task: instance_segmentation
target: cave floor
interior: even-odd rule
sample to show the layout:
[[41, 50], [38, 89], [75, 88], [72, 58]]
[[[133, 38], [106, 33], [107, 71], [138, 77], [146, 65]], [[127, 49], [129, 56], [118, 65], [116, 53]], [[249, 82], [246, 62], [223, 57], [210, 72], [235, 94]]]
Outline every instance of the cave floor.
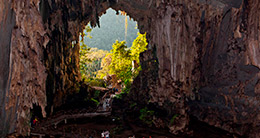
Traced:
[[136, 138], [141, 138], [145, 137], [147, 138], [150, 136], [154, 138], [177, 138], [177, 136], [175, 136], [168, 132], [167, 130], [151, 128], [146, 127], [136, 124], [130, 122], [126, 122], [118, 121], [119, 119], [116, 117], [111, 116], [109, 117], [104, 117], [98, 116], [100, 117], [87, 118], [73, 119], [67, 120], [66, 125], [65, 122], [60, 122], [57, 126], [53, 125], [48, 127], [49, 128], [40, 129], [35, 126], [31, 131], [31, 136], [29, 136], [33, 138], [44, 137], [67, 138], [87, 138], [92, 137], [97, 138], [101, 137], [101, 133], [104, 131], [109, 131], [111, 135], [110, 134], [111, 138], [127, 138], [131, 136], [135, 135]]
[[[70, 110], [64, 109], [57, 112], [53, 115], [39, 121], [35, 126], [31, 128], [30, 138], [100, 138], [102, 132], [106, 131], [110, 131], [110, 138], [128, 138], [134, 136], [137, 138], [187, 138], [191, 137], [198, 138], [227, 138], [238, 137], [225, 131], [209, 125], [205, 123], [199, 121], [194, 117], [190, 117], [189, 131], [180, 136], [172, 135], [167, 128], [157, 128], [154, 126], [149, 127], [138, 120], [138, 116], [137, 118], [134, 112], [126, 113], [119, 109], [123, 108], [119, 106], [112, 106], [113, 100], [113, 96], [112, 94], [109, 96], [105, 94], [100, 102], [101, 104], [95, 109], [89, 109], [81, 108]], [[115, 105], [124, 105], [122, 102]], [[112, 112], [112, 107], [113, 109], [114, 112]], [[103, 106], [106, 105], [106, 107]]]
[[39, 137], [46, 138], [76, 138], [100, 138], [103, 131], [109, 131], [111, 135], [110, 134], [110, 138], [127, 138], [135, 135], [136, 138], [144, 138], [142, 137], [149, 138], [150, 136], [153, 138], [184, 138], [188, 137], [201, 138], [231, 138], [235, 136], [228, 133], [223, 130], [210, 126], [199, 121], [193, 118], [191, 118], [190, 132], [192, 132], [191, 135], [176, 136], [172, 134], [166, 129], [160, 129], [153, 127], [147, 127], [136, 123], [131, 120], [123, 121], [118, 117], [112, 115], [107, 117], [101, 116], [91, 118], [86, 118], [70, 119], [65, 122], [61, 122], [55, 126], [56, 125], [52, 125], [47, 128], [39, 129], [35, 126], [31, 131], [31, 138], [41, 138]]

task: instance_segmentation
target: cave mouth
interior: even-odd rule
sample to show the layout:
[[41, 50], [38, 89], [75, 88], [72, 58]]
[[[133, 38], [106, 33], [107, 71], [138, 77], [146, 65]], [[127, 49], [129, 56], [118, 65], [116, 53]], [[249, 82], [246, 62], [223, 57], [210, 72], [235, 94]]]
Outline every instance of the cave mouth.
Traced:
[[[80, 43], [79, 35], [84, 39], [84, 28], [90, 24], [91, 27], [100, 26], [102, 27], [102, 16], [107, 12], [112, 10], [113, 14], [117, 14], [121, 15], [123, 13], [121, 23], [123, 27], [121, 30], [123, 39], [119, 39], [118, 44], [122, 47], [126, 46], [127, 47], [131, 46], [132, 41], [137, 38], [138, 34], [135, 32], [135, 36], [132, 40], [127, 38], [125, 34], [129, 35], [130, 19], [138, 22], [138, 26], [134, 23], [134, 28], [140, 29], [140, 34], [142, 37], [138, 40], [136, 45], [138, 46], [138, 42], [145, 41], [147, 46], [145, 31], [147, 31], [146, 21], [146, 16], [140, 14], [142, 10], [134, 6], [128, 7], [127, 3], [118, 4], [118, 3], [105, 2], [100, 5], [100, 9], [92, 9], [91, 4], [87, 2], [85, 3], [89, 9], [79, 9], [73, 12], [74, 8], [70, 8], [71, 12], [79, 14], [81, 16], [73, 16], [76, 14], [70, 14], [69, 19], [62, 17], [66, 32], [63, 32], [54, 28], [51, 33], [51, 40], [47, 47], [47, 51], [45, 55], [46, 59], [47, 72], [48, 72], [46, 83], [46, 89], [47, 105], [45, 109], [47, 116], [51, 116], [61, 110], [66, 109], [75, 109], [77, 106], [82, 107], [84, 102], [91, 103], [88, 105], [97, 105], [99, 100], [96, 98], [91, 99], [83, 97], [93, 97], [95, 92], [91, 93], [96, 90], [89, 90], [89, 84], [85, 83], [85, 80], [89, 80], [94, 83], [92, 86], [100, 86], [104, 87], [108, 86], [103, 79], [107, 74], [103, 75], [99, 80], [90, 78], [89, 76], [85, 77], [82, 74], [80, 63]], [[141, 69], [141, 65], [138, 65], [139, 61], [139, 53], [135, 51], [136, 59], [138, 60], [128, 60], [130, 64], [128, 64], [127, 73], [119, 74], [122, 76], [133, 76], [133, 71], [135, 75], [129, 79], [123, 80], [117, 79], [117, 84], [128, 83], [122, 87], [128, 87], [129, 92], [134, 78], [139, 75], [137, 69], [131, 69], [136, 68]], [[89, 73], [85, 73], [85, 75], [95, 74], [96, 70]], [[116, 39], [113, 39], [113, 41], [110, 45], [110, 50]], [[126, 44], [120, 41], [127, 39]], [[51, 19], [56, 20], [53, 16], [50, 16]], [[128, 55], [130, 50], [125, 50]], [[62, 26], [62, 24], [58, 24], [55, 26]], [[127, 19], [127, 28], [126, 25], [125, 19]], [[88, 36], [88, 32], [85, 32], [85, 35]], [[125, 15], [129, 12], [129, 17]], [[120, 72], [126, 72], [126, 68], [124, 70]], [[111, 76], [106, 78], [115, 78]], [[94, 30], [98, 28], [90, 28]], [[99, 62], [98, 66], [102, 66]], [[86, 44], [90, 47], [92, 45]], [[125, 10], [126, 12], [120, 12]], [[54, 55], [51, 58], [50, 55]], [[87, 65], [84, 62], [83, 65]], [[87, 90], [90, 93], [86, 93]], [[147, 38], [149, 38], [148, 34]], [[97, 61], [101, 62], [101, 60]]]
[[[137, 28], [137, 23], [130, 18], [126, 12], [118, 10], [116, 11], [108, 7], [102, 16], [100, 15], [99, 29], [91, 26], [91, 21], [86, 23], [82, 31], [77, 32], [77, 41], [64, 40], [70, 43], [70, 47], [74, 53], [79, 53], [70, 57], [69, 58], [68, 67], [75, 71], [70, 72], [69, 76], [76, 76], [74, 72], [78, 72], [79, 79], [71, 80], [70, 87], [64, 95], [62, 92], [54, 94], [53, 103], [58, 105], [53, 106], [49, 109], [51, 114], [55, 114], [63, 110], [75, 110], [73, 109], [87, 110], [87, 112], [94, 112], [99, 108], [103, 106], [104, 101], [113, 99], [115, 97], [120, 98], [124, 95], [129, 93], [134, 80], [142, 69], [140, 63], [139, 56], [147, 50], [148, 43], [146, 37], [146, 33], [141, 34]], [[78, 65], [72, 66], [71, 65], [78, 62]], [[50, 99], [53, 97], [49, 95]]]
[[[123, 129], [117, 123], [123, 124], [122, 114], [126, 108], [122, 106], [128, 103], [127, 107], [131, 108], [136, 111], [134, 116], [137, 120], [139, 116], [139, 104], [123, 98], [124, 97], [132, 97], [127, 93], [131, 93], [130, 91], [134, 78], [137, 77], [141, 67], [139, 57], [147, 48], [148, 43], [146, 39], [146, 34], [143, 29], [145, 26], [141, 24], [139, 26], [141, 33], [135, 32], [135, 35], [132, 40], [127, 38], [129, 34], [130, 22], [129, 18], [125, 12], [118, 12], [118, 14], [123, 14], [122, 23], [123, 29], [121, 29], [123, 39], [118, 38], [117, 42], [115, 38], [111, 44], [107, 44], [110, 48], [106, 55], [96, 61], [99, 67], [102, 67], [102, 58], [109, 57], [112, 65], [112, 72], [110, 67], [106, 66], [108, 71], [102, 74], [101, 79], [101, 86], [95, 77], [99, 75], [95, 74], [98, 70], [95, 70], [89, 73], [82, 72], [82, 65], [87, 65], [93, 61], [86, 63], [81, 61], [82, 54], [91, 52], [102, 53], [99, 51], [90, 51], [91, 44], [86, 44], [84, 43], [85, 37], [87, 38], [91, 36], [95, 38], [88, 29], [93, 30], [96, 28], [91, 28], [88, 24], [97, 18], [101, 17], [101, 29], [103, 25], [101, 13], [104, 13], [104, 8], [94, 16], [90, 16], [86, 18], [86, 21], [80, 21], [80, 25], [76, 26], [85, 27], [81, 33], [79, 28], [71, 30], [79, 30], [75, 33], [60, 33], [57, 29], [53, 34], [53, 40], [54, 45], [50, 48], [58, 47], [50, 50], [54, 56], [49, 62], [50, 67], [47, 82], [47, 98], [49, 115], [47, 119], [56, 121], [55, 117], [64, 119], [62, 121], [43, 123], [48, 130], [48, 123], [52, 126], [55, 125], [66, 127], [66, 123], [64, 125], [63, 121], [71, 124], [81, 124], [85, 121], [92, 121], [105, 120], [102, 125], [105, 125], [113, 120], [115, 121], [113, 128], [108, 128], [106, 125], [106, 129]], [[152, 117], [148, 108], [140, 107], [143, 108], [141, 116], [143, 122], [148, 118], [150, 124]], [[112, 113], [112, 107], [114, 111], [114, 108], [112, 104], [114, 99], [117, 105], [123, 105], [121, 106], [117, 106], [116, 110], [120, 112], [120, 114], [116, 113]], [[144, 20], [141, 14], [138, 14], [137, 20], [140, 21]], [[76, 38], [72, 38], [71, 34], [77, 34]], [[118, 59], [123, 55], [124, 59], [120, 61]], [[133, 15], [130, 16], [135, 18], [135, 10]], [[92, 84], [85, 82], [90, 80]], [[135, 23], [133, 28], [137, 27]], [[92, 113], [97, 115], [93, 116], [92, 117]], [[142, 44], [143, 48], [139, 48]], [[87, 56], [85, 60], [89, 60]], [[65, 65], [61, 65], [62, 61]], [[147, 111], [150, 114], [146, 115]], [[113, 9], [106, 9], [108, 11]], [[55, 40], [62, 40], [60, 41], [54, 41]], [[122, 66], [121, 69], [118, 65]], [[94, 77], [91, 80], [90, 77]], [[113, 85], [110, 88], [109, 85]], [[121, 87], [120, 89], [116, 87]]]
[[[137, 28], [137, 22], [132, 20], [125, 11], [116, 11], [110, 8], [100, 17], [100, 26], [92, 28], [89, 23], [86, 25], [84, 30], [80, 32], [78, 41], [80, 46], [79, 55], [79, 61], [81, 77], [81, 81], [91, 86], [113, 89], [117, 94], [121, 93], [125, 89], [130, 89], [133, 80], [138, 74], [141, 70], [139, 58], [140, 53], [144, 52], [147, 48], [146, 34], [141, 34]], [[72, 42], [72, 47], [76, 44], [76, 42]]]

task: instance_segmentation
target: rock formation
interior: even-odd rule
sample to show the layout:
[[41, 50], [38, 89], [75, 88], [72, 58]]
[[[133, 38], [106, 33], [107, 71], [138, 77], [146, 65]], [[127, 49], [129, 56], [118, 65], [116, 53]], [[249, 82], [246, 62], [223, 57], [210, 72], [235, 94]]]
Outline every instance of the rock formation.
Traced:
[[259, 69], [260, 65], [259, 32], [260, 2], [255, 0], [158, 0], [68, 0], [3, 0], [0, 4], [0, 64], [0, 101], [0, 112], [1, 136], [13, 132], [24, 133], [28, 132], [29, 114], [33, 104], [40, 105], [45, 116], [45, 110], [49, 115], [58, 107], [63, 104], [67, 94], [76, 90], [80, 76], [78, 69], [79, 45], [71, 46], [71, 41], [77, 41], [79, 34], [87, 23], [91, 22], [92, 26], [99, 25], [99, 17], [110, 7], [116, 10], [126, 11], [130, 16], [138, 22], [138, 26], [141, 32], [146, 32], [149, 41], [148, 50], [141, 55], [141, 63], [143, 70], [135, 80], [132, 91], [138, 100], [157, 103], [161, 107], [178, 116], [173, 125], [169, 125], [170, 131], [177, 134], [186, 132], [189, 121], [189, 116], [195, 116], [201, 121], [239, 135], [254, 137], [260, 136], [259, 96], [260, 92]]
[[[3, 1], [1, 1], [0, 4], [0, 17], [1, 15], [0, 22], [0, 42], [1, 40], [0, 47], [0, 65], [1, 63], [0, 72], [0, 121], [0, 132], [5, 133], [5, 134], [11, 131], [14, 131], [15, 125], [15, 117], [8, 118], [11, 116], [16, 116], [15, 112], [15, 107], [11, 109], [7, 109], [7, 111], [5, 107], [7, 98], [6, 95], [8, 92], [10, 85], [10, 76], [11, 72], [10, 67], [10, 58], [11, 44], [12, 28], [14, 27], [15, 21], [15, 16], [13, 11], [11, 8], [11, 4]], [[0, 136], [3, 137], [3, 134], [0, 133], [1, 134]]]

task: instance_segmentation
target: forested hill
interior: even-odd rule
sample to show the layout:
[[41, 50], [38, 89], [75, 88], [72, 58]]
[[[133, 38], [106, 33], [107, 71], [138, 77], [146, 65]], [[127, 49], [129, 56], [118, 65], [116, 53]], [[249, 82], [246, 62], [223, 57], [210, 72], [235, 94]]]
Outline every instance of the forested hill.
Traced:
[[[113, 43], [117, 40], [121, 41], [125, 40], [125, 16], [121, 15], [122, 14], [116, 15], [116, 11], [112, 10], [113, 9], [108, 9], [106, 14], [102, 15], [100, 19], [100, 28], [96, 27], [92, 30], [90, 34], [93, 38], [85, 38], [84, 41], [87, 46], [92, 47], [96, 47], [99, 49], [107, 50], [111, 50], [112, 48]], [[131, 47], [133, 41], [137, 36], [137, 32], [139, 31], [137, 28], [137, 22], [133, 21], [133, 19], [130, 20], [128, 16], [127, 17], [127, 31], [126, 40], [127, 44], [125, 44], [129, 47]]]

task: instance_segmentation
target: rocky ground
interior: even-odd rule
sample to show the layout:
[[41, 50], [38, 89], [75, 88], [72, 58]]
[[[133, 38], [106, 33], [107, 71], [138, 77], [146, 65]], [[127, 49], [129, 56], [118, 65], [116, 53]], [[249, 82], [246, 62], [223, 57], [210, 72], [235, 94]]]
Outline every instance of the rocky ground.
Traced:
[[[80, 108], [72, 110], [67, 110], [66, 108], [49, 117], [50, 118], [40, 120], [38, 124], [31, 129], [30, 138], [41, 138], [39, 137], [47, 138], [78, 138], [100, 138], [103, 131], [109, 131], [112, 138], [127, 138], [133, 136], [137, 138], [150, 138], [148, 137], [157, 138], [182, 138], [187, 137], [204, 138], [208, 137], [213, 138], [227, 138], [238, 137], [223, 130], [210, 126], [207, 124], [199, 121], [194, 117], [190, 117], [191, 121], [189, 127], [189, 129], [185, 135], [174, 135], [170, 133], [168, 127], [160, 127], [159, 129], [157, 124], [148, 125], [143, 122], [138, 118], [139, 114], [138, 112], [141, 107], [131, 108], [126, 105], [132, 102], [130, 101], [123, 101], [130, 98], [124, 97], [127, 95], [123, 95], [121, 99], [115, 99], [114, 103], [112, 106], [112, 112], [107, 111], [112, 114], [105, 115], [83, 116], [78, 117], [81, 114], [95, 112], [95, 109], [88, 109]], [[63, 118], [61, 117], [66, 115], [68, 114], [72, 117]], [[12, 135], [11, 138], [16, 136]]]
[[180, 138], [187, 137], [204, 138], [208, 137], [213, 138], [231, 138], [236, 136], [228, 133], [222, 130], [208, 125], [204, 123], [200, 122], [194, 118], [192, 119], [190, 127], [190, 132], [188, 135], [176, 136], [172, 134], [166, 129], [161, 129], [154, 127], [148, 127], [144, 125], [139, 122], [135, 122], [129, 118], [126, 120], [121, 120], [117, 117], [112, 115], [113, 116], [104, 117], [84, 118], [67, 120], [66, 124], [63, 122], [59, 124], [55, 127], [54, 125], [49, 127], [45, 130], [39, 131], [34, 130], [38, 127], [32, 128], [31, 138], [37, 138], [41, 136], [48, 138], [48, 137], [67, 138], [88, 138], [92, 137], [97, 138], [101, 137], [101, 132], [108, 130], [110, 133], [112, 138], [127, 138], [131, 136], [135, 135], [136, 138], [143, 138], [143, 137], [147, 138], [150, 136], [153, 138]]

